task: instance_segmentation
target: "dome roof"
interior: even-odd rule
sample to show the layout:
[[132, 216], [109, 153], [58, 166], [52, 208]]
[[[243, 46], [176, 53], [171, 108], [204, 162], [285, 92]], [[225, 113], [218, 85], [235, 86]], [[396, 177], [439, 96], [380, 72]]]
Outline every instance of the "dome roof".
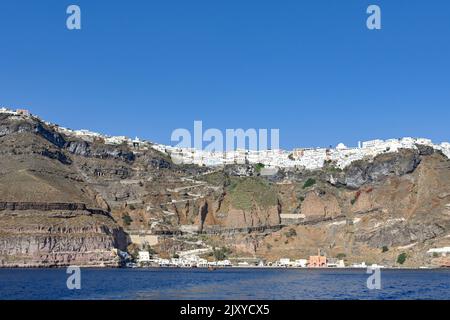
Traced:
[[336, 149], [347, 149], [347, 148], [343, 143], [339, 143], [336, 147]]

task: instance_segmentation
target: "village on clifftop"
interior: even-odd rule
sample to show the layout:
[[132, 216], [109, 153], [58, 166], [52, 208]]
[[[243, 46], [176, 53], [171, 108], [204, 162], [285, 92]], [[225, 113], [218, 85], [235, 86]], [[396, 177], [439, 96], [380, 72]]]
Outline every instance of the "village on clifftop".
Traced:
[[[109, 136], [87, 130], [74, 130], [62, 127], [51, 123], [45, 122], [49, 126], [54, 127], [57, 132], [82, 139], [88, 142], [98, 141], [111, 145], [128, 144], [138, 152], [152, 148], [170, 156], [175, 163], [191, 164], [208, 167], [218, 167], [236, 164], [262, 164], [264, 167], [261, 174], [269, 174], [275, 170], [283, 168], [315, 170], [321, 168], [328, 163], [340, 169], [344, 169], [353, 162], [362, 159], [370, 159], [380, 154], [390, 152], [396, 152], [402, 149], [417, 149], [417, 145], [428, 146], [440, 151], [450, 158], [450, 142], [435, 144], [429, 139], [408, 137], [397, 139], [380, 140], [380, 139], [362, 142], [358, 142], [358, 147], [354, 148], [345, 146], [342, 142], [334, 148], [297, 148], [290, 151], [281, 149], [269, 150], [254, 150], [238, 149], [231, 151], [208, 151], [191, 148], [182, 148], [149, 142], [138, 138], [132, 139], [125, 136]], [[18, 109], [14, 111], [4, 107], [0, 109], [0, 113], [8, 114], [18, 117], [33, 117], [43, 121], [25, 109]]]

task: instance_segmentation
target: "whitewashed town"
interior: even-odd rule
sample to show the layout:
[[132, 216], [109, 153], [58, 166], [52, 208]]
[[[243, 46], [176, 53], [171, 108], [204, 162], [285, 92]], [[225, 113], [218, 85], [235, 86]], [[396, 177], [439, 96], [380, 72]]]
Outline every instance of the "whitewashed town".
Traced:
[[[196, 249], [177, 253], [176, 256], [170, 259], [163, 259], [153, 255], [147, 251], [139, 251], [138, 256], [135, 263], [128, 265], [130, 267], [164, 267], [187, 268], [227, 268], [231, 267], [244, 268], [395, 268], [399, 266], [386, 266], [375, 264], [366, 265], [366, 262], [354, 263], [350, 265], [346, 265], [344, 259], [333, 258], [329, 258], [318, 249], [318, 253], [307, 258], [294, 259], [286, 258], [281, 258], [275, 261], [266, 261], [253, 258], [247, 259], [239, 259], [233, 262], [227, 259], [210, 261], [199, 256], [208, 252], [208, 249]], [[450, 254], [450, 247], [444, 247], [440, 248], [432, 248], [427, 251], [427, 255], [439, 255], [444, 257]], [[422, 269], [430, 267], [423, 266]]]
[[180, 163], [211, 167], [228, 165], [233, 164], [256, 164], [261, 163], [267, 168], [302, 168], [312, 170], [322, 168], [326, 162], [330, 162], [342, 170], [354, 161], [366, 158], [372, 158], [380, 154], [388, 152], [395, 152], [401, 149], [417, 149], [416, 144], [430, 146], [441, 151], [448, 157], [450, 157], [450, 143], [446, 142], [439, 144], [434, 144], [430, 139], [405, 137], [400, 139], [378, 140], [374, 140], [362, 142], [358, 142], [358, 147], [354, 148], [345, 146], [342, 142], [333, 148], [299, 148], [289, 151], [279, 149], [275, 150], [238, 150], [226, 152], [210, 152], [189, 148], [179, 148], [162, 145], [152, 145], [152, 147], [160, 151], [168, 154]]
[[[251, 150], [239, 149], [232, 151], [217, 152], [213, 151], [206, 151], [193, 148], [182, 148], [149, 142], [138, 138], [132, 139], [125, 136], [109, 136], [87, 130], [73, 130], [50, 123], [44, 122], [48, 125], [53, 127], [59, 132], [69, 136], [75, 136], [89, 142], [99, 140], [107, 144], [114, 145], [127, 144], [135, 148], [137, 152], [151, 148], [155, 149], [170, 156], [175, 163], [192, 164], [200, 166], [215, 167], [236, 164], [262, 164], [266, 170], [284, 168], [293, 168], [313, 170], [322, 168], [327, 162], [342, 170], [355, 160], [370, 159], [380, 154], [388, 152], [395, 152], [401, 149], [416, 149], [418, 145], [429, 146], [444, 153], [448, 157], [450, 157], [450, 142], [435, 144], [430, 139], [406, 137], [397, 139], [360, 141], [357, 147], [348, 147], [341, 143], [334, 147], [325, 148], [321, 147], [315, 148], [297, 148], [290, 151], [281, 149], [267, 150]], [[6, 113], [20, 117], [33, 117], [38, 118], [25, 109], [12, 110], [4, 107], [0, 109], [0, 113]]]

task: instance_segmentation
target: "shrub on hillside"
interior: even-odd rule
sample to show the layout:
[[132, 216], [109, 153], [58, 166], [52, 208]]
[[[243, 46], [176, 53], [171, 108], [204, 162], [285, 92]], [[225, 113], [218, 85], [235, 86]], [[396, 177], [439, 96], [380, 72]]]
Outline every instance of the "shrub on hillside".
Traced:
[[304, 189], [308, 188], [312, 186], [316, 183], [316, 180], [312, 178], [310, 178], [304, 183], [303, 188]]
[[126, 213], [122, 216], [122, 219], [125, 225], [129, 226], [133, 220], [132, 219], [129, 215], [130, 214]]
[[402, 264], [400, 265], [404, 264], [404, 261], [405, 263], [407, 257], [406, 253], [402, 253], [398, 256], [397, 260], [397, 263]]

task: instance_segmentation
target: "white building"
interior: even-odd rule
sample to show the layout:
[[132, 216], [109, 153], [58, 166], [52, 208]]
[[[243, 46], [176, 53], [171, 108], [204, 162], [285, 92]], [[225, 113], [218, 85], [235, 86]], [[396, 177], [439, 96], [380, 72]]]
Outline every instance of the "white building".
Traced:
[[388, 152], [396, 152], [400, 149], [417, 149], [416, 144], [422, 144], [432, 146], [436, 149], [441, 151], [448, 156], [450, 156], [450, 143], [444, 143], [440, 145], [434, 145], [431, 140], [427, 139], [406, 137], [401, 139], [375, 140], [367, 141], [358, 143], [359, 148], [350, 148], [341, 143], [334, 149], [316, 148], [312, 148], [294, 149], [293, 151], [273, 150], [244, 150], [240, 149], [233, 151], [218, 152], [218, 151], [211, 152], [193, 149], [194, 148], [177, 148], [159, 145], [153, 145], [152, 147], [162, 152], [168, 153], [176, 163], [194, 164], [211, 167], [233, 164], [243, 164], [247, 163], [254, 164], [261, 163], [268, 167], [281, 168], [303, 168], [311, 170], [318, 169], [324, 166], [325, 161], [330, 162], [339, 168], [343, 169], [356, 160], [360, 160], [366, 158], [372, 158], [380, 154]]
[[344, 260], [338, 260], [334, 261], [331, 261], [327, 263], [327, 267], [332, 268], [345, 268], [345, 264]]
[[221, 261], [217, 261], [217, 266], [224, 267], [231, 267], [232, 265], [230, 261], [228, 260], [219, 260]]
[[373, 140], [362, 142], [362, 148], [371, 148], [376, 146], [384, 142], [382, 141], [384, 140], [375, 139], [377, 140]]
[[104, 138], [105, 144], [112, 145], [119, 145], [125, 143], [126, 143], [130, 140], [127, 137], [123, 136], [113, 136], [111, 137], [106, 137]]
[[337, 150], [344, 150], [348, 148], [343, 144], [343, 143], [339, 143], [336, 147]]
[[[193, 148], [181, 148], [157, 144], [151, 144], [136, 137], [134, 140], [124, 136], [108, 136], [86, 130], [73, 130], [47, 123], [59, 132], [69, 136], [76, 137], [89, 142], [96, 140], [103, 140], [105, 144], [114, 145], [127, 144], [133, 147], [134, 152], [145, 150], [150, 147], [160, 152], [168, 154], [175, 163], [194, 164], [199, 166], [214, 167], [236, 164], [253, 164], [262, 163], [267, 168], [272, 168], [276, 170], [282, 168], [295, 168], [313, 170], [322, 168], [326, 163], [341, 169], [345, 168], [353, 162], [362, 159], [372, 159], [378, 155], [388, 152], [396, 152], [402, 149], [417, 149], [417, 144], [429, 146], [440, 151], [450, 159], [450, 143], [446, 142], [439, 144], [434, 144], [430, 139], [406, 137], [401, 139], [374, 140], [358, 142], [358, 148], [350, 148], [340, 142], [335, 148], [304, 148], [287, 151], [278, 149], [274, 150], [249, 150], [239, 149], [225, 152], [197, 150]], [[0, 113], [10, 114], [14, 118], [21, 119], [29, 113], [25, 110], [19, 109], [15, 111], [5, 107], [0, 107]]]
[[142, 263], [143, 262], [149, 262], [150, 260], [150, 255], [148, 251], [139, 251], [138, 254], [138, 262]]
[[283, 267], [287, 267], [291, 266], [293, 262], [291, 262], [289, 258], [280, 258], [277, 263], [277, 266]]
[[295, 259], [293, 266], [295, 267], [302, 268], [306, 268], [308, 263], [308, 260], [306, 259], [297, 259], [296, 261]]
[[367, 266], [365, 262], [361, 262], [363, 263], [354, 263], [350, 266], [353, 268], [367, 268]]
[[450, 247], [442, 247], [440, 248], [433, 248], [428, 250], [427, 253], [432, 254], [439, 254], [443, 256], [447, 256], [445, 255], [450, 254]]

